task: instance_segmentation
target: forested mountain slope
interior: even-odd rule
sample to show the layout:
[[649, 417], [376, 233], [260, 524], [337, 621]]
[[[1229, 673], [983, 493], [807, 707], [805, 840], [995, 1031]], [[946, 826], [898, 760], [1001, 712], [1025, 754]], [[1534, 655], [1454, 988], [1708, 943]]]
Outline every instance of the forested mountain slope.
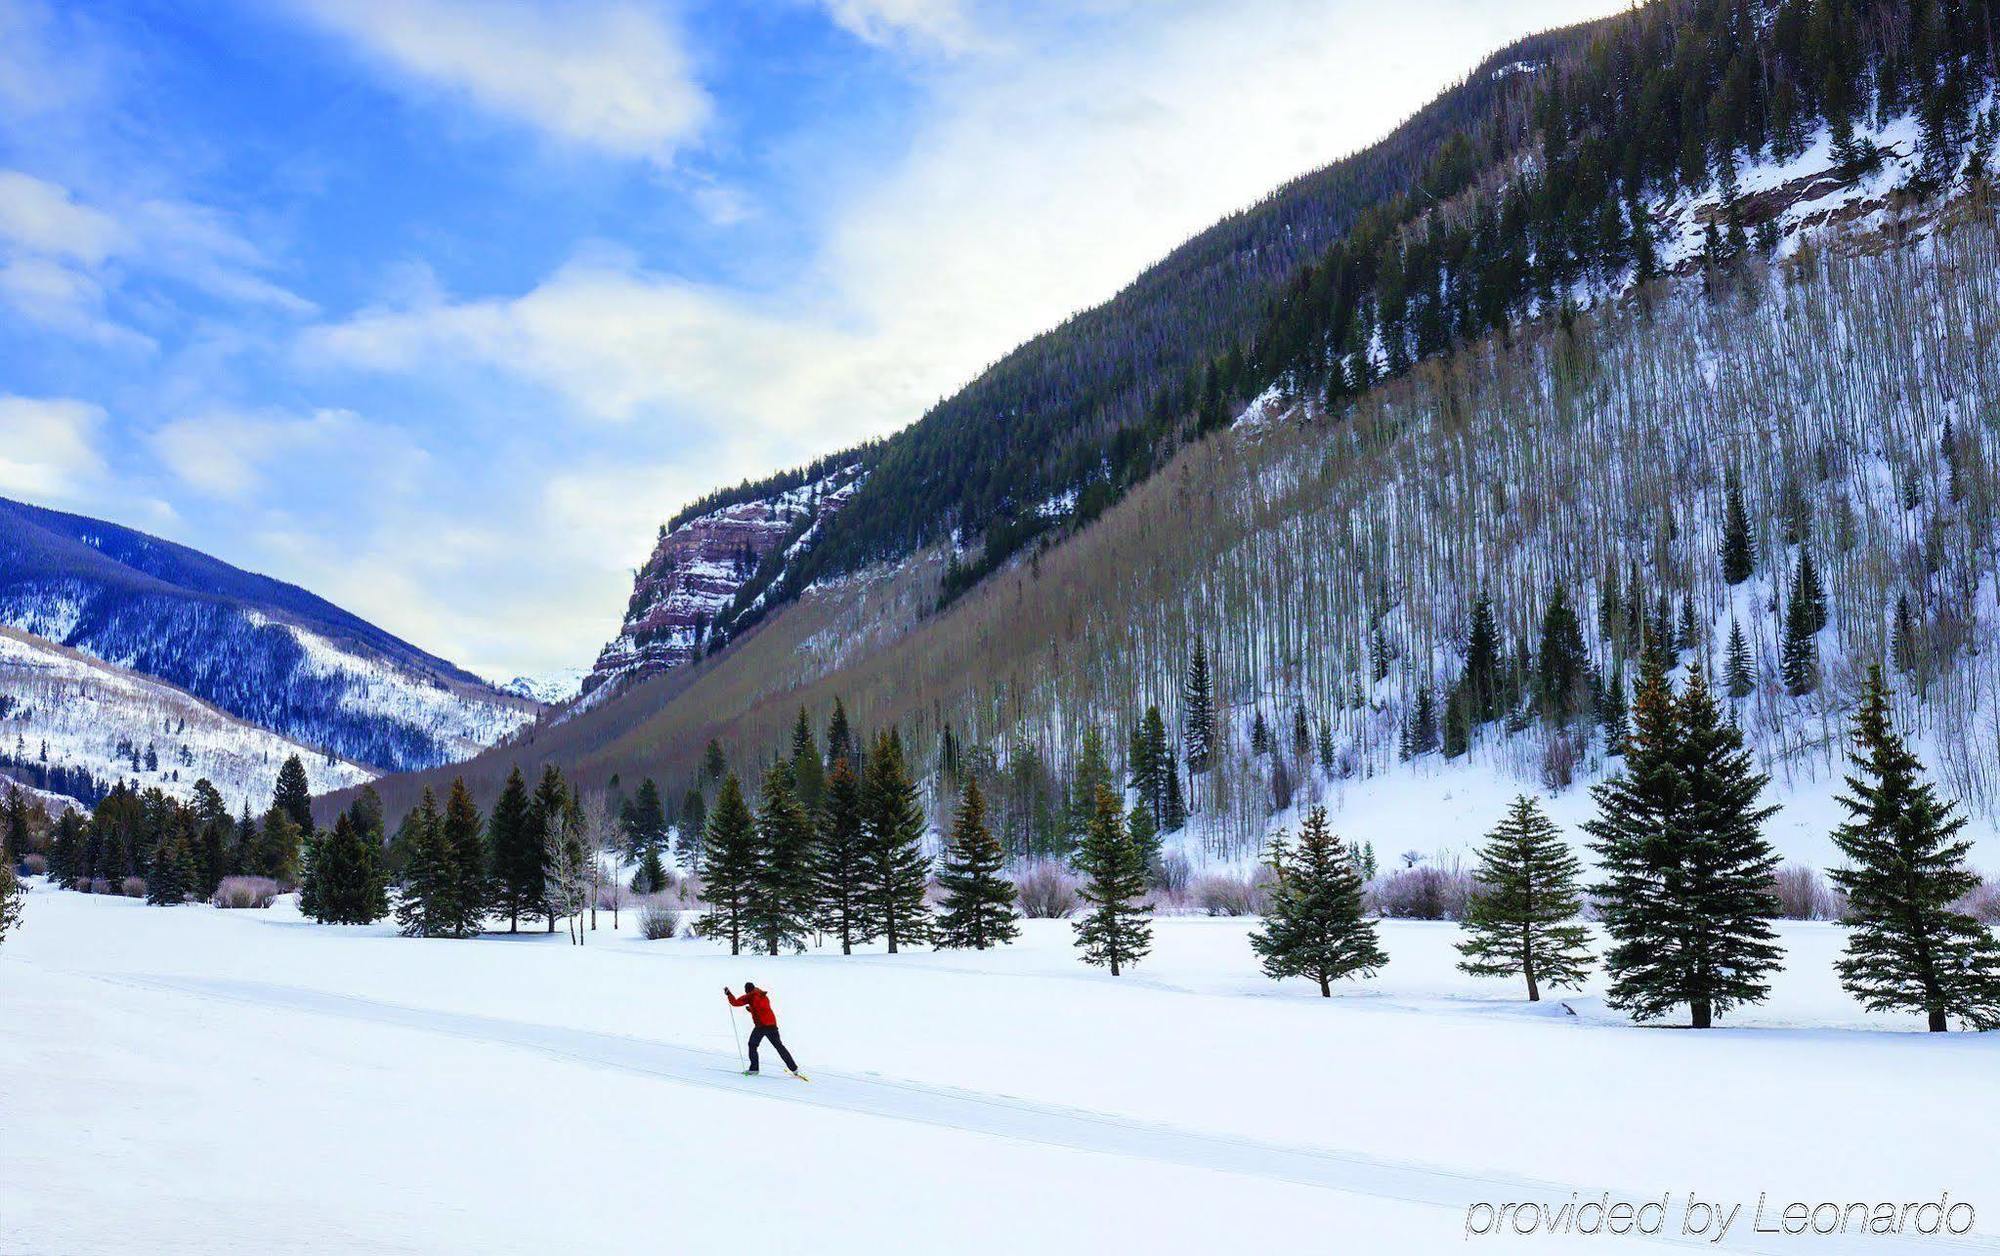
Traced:
[[298, 587], [232, 567], [207, 555], [115, 524], [0, 499], [0, 622], [181, 688], [239, 718], [336, 756], [393, 770], [426, 767], [475, 753], [531, 720], [537, 704], [495, 690], [477, 678]]
[[[654, 776], [679, 799], [712, 737], [741, 768], [782, 750], [801, 705], [821, 727], [837, 696], [864, 730], [894, 722], [931, 762], [941, 801], [968, 772], [981, 775], [1017, 853], [1059, 845], [1062, 798], [1088, 728], [1118, 753], [1149, 704], [1183, 735], [1185, 671], [1199, 641], [1212, 663], [1217, 753], [1185, 787], [1198, 805], [1186, 844], [1225, 857], [1251, 849], [1301, 795], [1353, 797], [1435, 773], [1569, 793], [1613, 760], [1637, 656], [1658, 647], [1712, 667], [1781, 788], [1823, 802], [1835, 785], [1840, 724], [1863, 664], [1891, 661], [1903, 708], [1952, 791], [1993, 813], [1994, 429], [2000, 409], [1991, 363], [2000, 258], [1987, 175], [1999, 136], [1985, 3], [1704, 3], [1659, 3], [1601, 26], [1542, 67], [1499, 133], [1531, 138], [1458, 172], [1456, 194], [1388, 207], [1328, 248], [1242, 332], [1245, 416], [1211, 392], [1175, 422], [1176, 434], [1209, 433], [1058, 543], [1041, 543], [933, 615], [981, 558], [973, 537], [819, 582], [718, 658], [643, 684], [468, 771], [489, 790], [514, 757], [560, 762], [594, 785]], [[885, 448], [841, 522], [864, 518], [890, 455]]]
[[113, 786], [126, 781], [188, 799], [197, 780], [209, 780], [233, 808], [248, 801], [259, 809], [267, 804], [283, 761], [297, 754], [315, 789], [330, 790], [363, 783], [375, 774], [351, 762], [330, 757], [242, 721], [159, 680], [109, 665], [88, 655], [12, 629], [0, 628], [0, 776], [93, 807]]

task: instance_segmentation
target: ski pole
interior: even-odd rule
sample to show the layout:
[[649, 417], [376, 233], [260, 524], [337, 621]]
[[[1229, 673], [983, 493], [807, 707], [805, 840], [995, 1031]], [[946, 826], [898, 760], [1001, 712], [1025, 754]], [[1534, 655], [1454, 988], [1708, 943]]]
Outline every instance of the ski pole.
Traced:
[[740, 1063], [745, 1060], [741, 1044], [740, 1030], [735, 1019], [736, 1008], [731, 1004], [728, 1009], [729, 1018], [732, 1029], [732, 1037], [735, 1044]]

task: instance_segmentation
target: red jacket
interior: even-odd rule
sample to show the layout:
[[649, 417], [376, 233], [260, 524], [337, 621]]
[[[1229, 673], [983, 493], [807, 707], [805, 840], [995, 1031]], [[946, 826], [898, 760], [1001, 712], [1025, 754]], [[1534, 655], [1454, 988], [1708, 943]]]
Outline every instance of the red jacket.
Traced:
[[729, 996], [729, 1001], [733, 1006], [740, 1007], [748, 1006], [754, 1027], [776, 1027], [777, 1022], [766, 993], [760, 989], [749, 989], [741, 996]]

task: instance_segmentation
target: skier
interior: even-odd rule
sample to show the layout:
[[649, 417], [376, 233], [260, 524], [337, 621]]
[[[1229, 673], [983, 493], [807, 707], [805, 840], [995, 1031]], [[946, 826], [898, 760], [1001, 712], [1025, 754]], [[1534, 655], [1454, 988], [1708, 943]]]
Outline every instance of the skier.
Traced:
[[767, 993], [751, 982], [745, 981], [745, 993], [740, 998], [728, 987], [724, 988], [726, 998], [732, 1007], [749, 1007], [753, 1028], [748, 1045], [749, 1064], [745, 1074], [759, 1073], [758, 1048], [767, 1039], [776, 1049], [787, 1069], [795, 1077], [804, 1080], [793, 1058], [780, 1037], [776, 1020]]

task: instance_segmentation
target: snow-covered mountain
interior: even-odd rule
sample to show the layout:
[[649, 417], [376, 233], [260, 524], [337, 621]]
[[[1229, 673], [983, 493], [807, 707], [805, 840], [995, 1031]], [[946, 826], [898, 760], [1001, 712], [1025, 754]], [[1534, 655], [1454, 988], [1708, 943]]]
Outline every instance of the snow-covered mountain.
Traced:
[[663, 529], [653, 552], [638, 574], [619, 635], [604, 648], [580, 689], [591, 702], [603, 699], [607, 684], [623, 683], [682, 666], [723, 643], [758, 617], [765, 607], [767, 592], [785, 579], [790, 562], [810, 548], [825, 523], [839, 513], [865, 478], [860, 462], [838, 465], [797, 483], [779, 482], [770, 491], [739, 495]]
[[114, 524], [0, 499], [0, 623], [69, 647], [120, 668], [164, 680], [245, 721], [339, 758], [388, 770], [428, 767], [468, 757], [533, 720], [537, 702], [504, 692], [296, 586], [236, 569], [204, 554]]
[[538, 675], [520, 675], [496, 685], [499, 690], [546, 706], [556, 706], [572, 701], [578, 696], [590, 670], [585, 668], [566, 668]]
[[300, 756], [315, 793], [362, 783], [377, 775], [366, 767], [325, 754], [245, 722], [173, 686], [14, 629], [0, 627], [0, 774], [33, 788], [90, 806], [116, 783], [131, 782], [186, 798], [198, 779], [208, 779], [234, 807], [246, 799], [258, 810], [269, 800], [281, 765], [289, 756]]

